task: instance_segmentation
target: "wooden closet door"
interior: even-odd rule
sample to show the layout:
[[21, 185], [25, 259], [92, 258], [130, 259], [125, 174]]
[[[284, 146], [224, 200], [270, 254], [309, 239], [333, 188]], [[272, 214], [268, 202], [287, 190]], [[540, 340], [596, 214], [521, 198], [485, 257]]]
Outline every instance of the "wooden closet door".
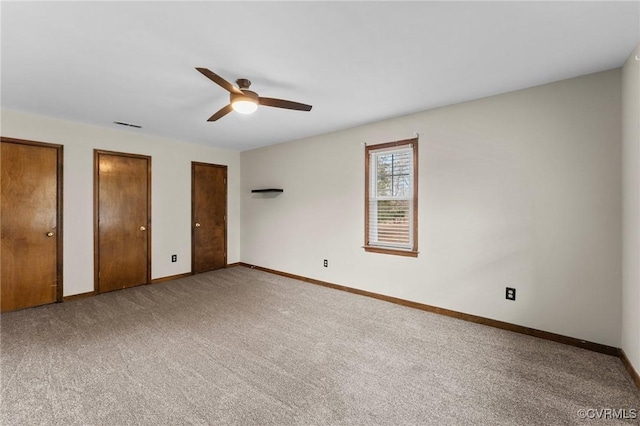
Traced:
[[224, 166], [192, 162], [192, 273], [198, 273], [226, 267], [226, 229], [227, 167]]
[[96, 151], [95, 156], [96, 182], [96, 226], [97, 230], [96, 265], [97, 269], [96, 280], [98, 293], [131, 287], [148, 283], [150, 279], [150, 178], [151, 169], [150, 157], [130, 154]]
[[62, 196], [61, 188], [62, 146], [1, 138], [1, 213], [1, 291], [0, 295], [2, 312], [42, 305], [62, 300], [62, 268], [61, 255], [62, 251], [61, 228]]

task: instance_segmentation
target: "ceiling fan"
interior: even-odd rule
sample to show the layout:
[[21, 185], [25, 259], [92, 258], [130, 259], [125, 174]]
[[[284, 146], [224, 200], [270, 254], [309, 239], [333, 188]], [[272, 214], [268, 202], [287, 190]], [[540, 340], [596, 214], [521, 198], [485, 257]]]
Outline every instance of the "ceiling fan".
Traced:
[[258, 105], [303, 111], [310, 111], [313, 107], [310, 105], [280, 99], [261, 97], [255, 92], [249, 90], [251, 83], [248, 79], [236, 79], [237, 87], [208, 69], [197, 67], [196, 69], [205, 76], [226, 90], [230, 93], [230, 104], [224, 107], [211, 116], [207, 121], [216, 121], [229, 113], [233, 110], [243, 114], [248, 114], [252, 113], [257, 109]]

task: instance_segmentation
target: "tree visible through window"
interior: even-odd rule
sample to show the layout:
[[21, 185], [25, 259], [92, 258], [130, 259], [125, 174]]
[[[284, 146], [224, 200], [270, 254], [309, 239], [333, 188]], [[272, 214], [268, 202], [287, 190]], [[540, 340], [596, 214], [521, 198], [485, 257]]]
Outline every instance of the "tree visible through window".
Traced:
[[400, 141], [366, 147], [366, 207], [366, 231], [365, 250], [371, 251], [412, 256], [417, 256], [417, 139]]

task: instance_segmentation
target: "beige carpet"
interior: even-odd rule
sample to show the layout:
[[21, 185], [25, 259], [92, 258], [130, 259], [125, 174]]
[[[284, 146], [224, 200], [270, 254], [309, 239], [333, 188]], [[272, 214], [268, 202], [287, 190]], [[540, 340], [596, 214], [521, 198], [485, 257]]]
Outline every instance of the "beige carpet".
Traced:
[[237, 267], [60, 304], [1, 314], [1, 425], [480, 425], [639, 424], [638, 420], [582, 419], [580, 409], [620, 409], [640, 411], [640, 397], [618, 358], [317, 286], [242, 267]]

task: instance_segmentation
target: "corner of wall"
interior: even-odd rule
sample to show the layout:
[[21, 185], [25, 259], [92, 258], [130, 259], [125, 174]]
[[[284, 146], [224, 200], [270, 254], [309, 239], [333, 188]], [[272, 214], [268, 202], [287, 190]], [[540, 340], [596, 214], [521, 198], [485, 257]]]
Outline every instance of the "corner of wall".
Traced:
[[622, 70], [622, 107], [623, 111], [622, 128], [623, 147], [622, 151], [623, 171], [623, 245], [622, 268], [622, 299], [621, 322], [622, 333], [621, 348], [629, 363], [636, 373], [635, 381], [640, 384], [640, 377], [637, 376], [640, 371], [640, 44], [638, 44], [626, 62]]

